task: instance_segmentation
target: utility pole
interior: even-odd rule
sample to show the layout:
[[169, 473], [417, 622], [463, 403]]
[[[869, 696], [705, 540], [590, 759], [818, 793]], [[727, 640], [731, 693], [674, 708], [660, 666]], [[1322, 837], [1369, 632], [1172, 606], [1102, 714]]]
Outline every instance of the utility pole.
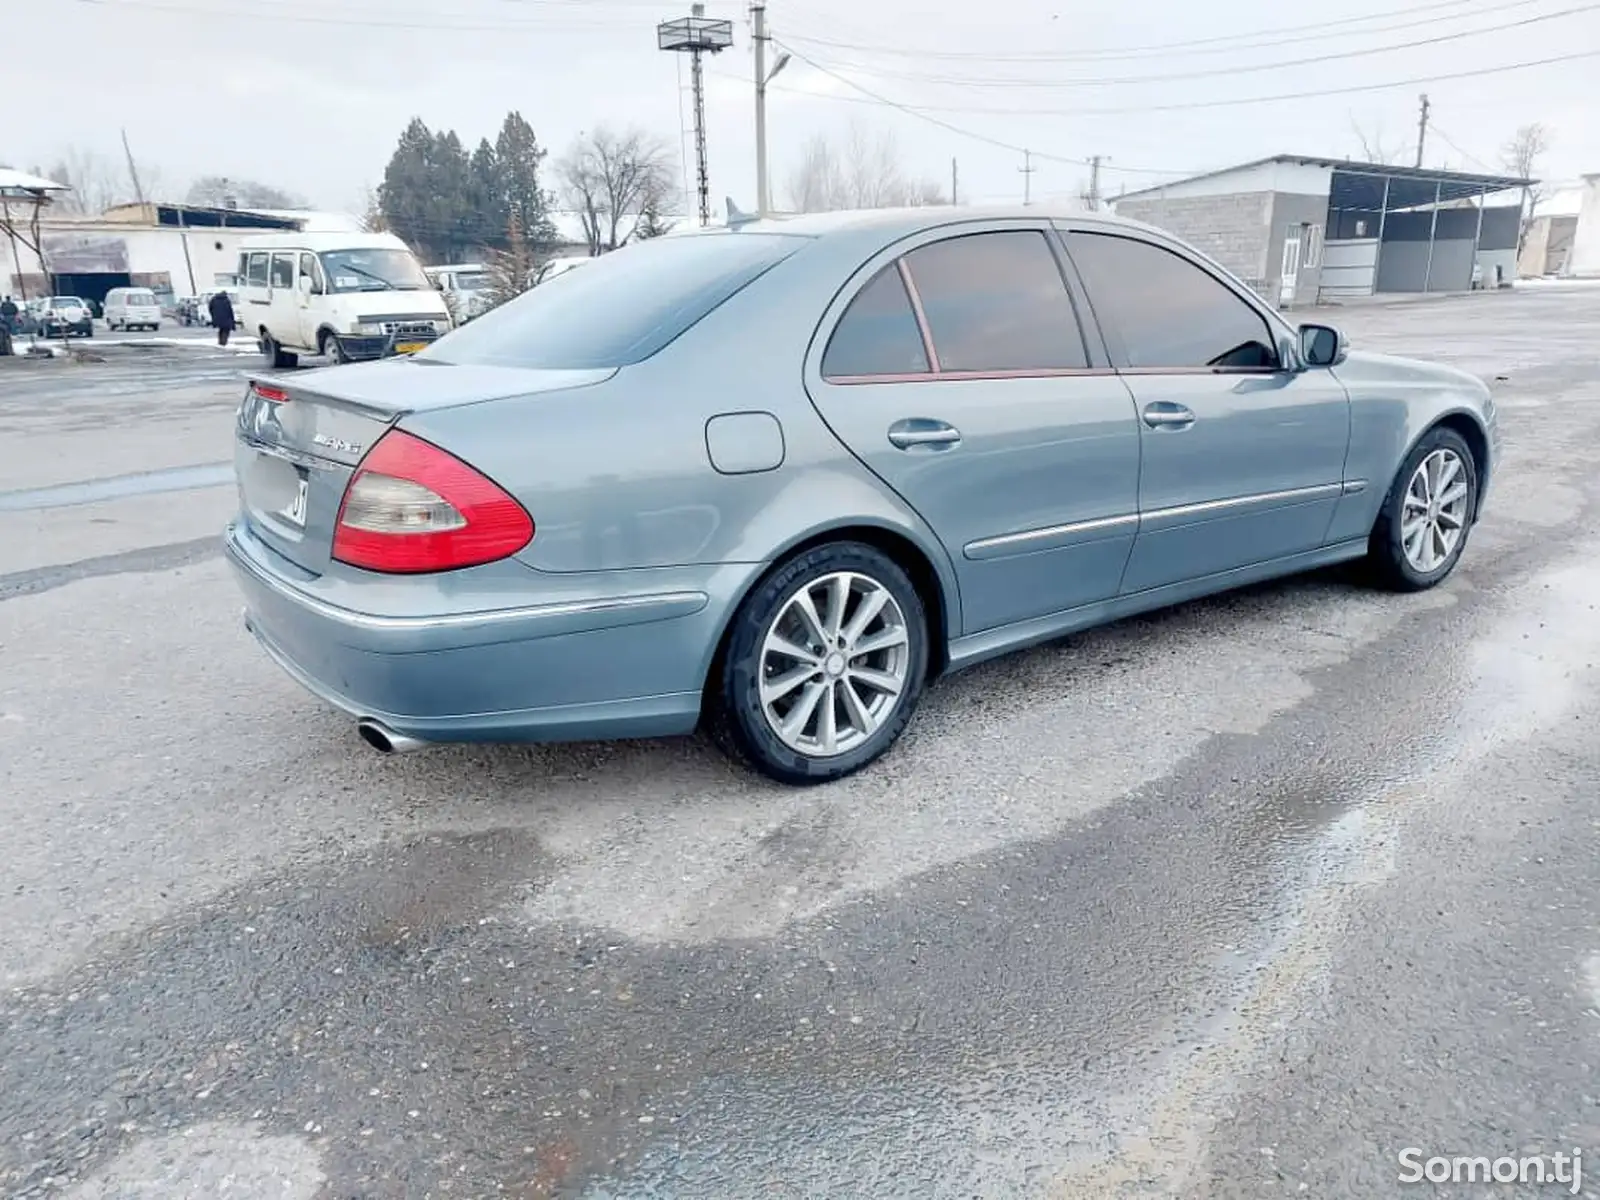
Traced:
[[790, 61], [789, 53], [780, 54], [769, 73], [766, 69], [766, 48], [771, 39], [766, 26], [766, 0], [752, 0], [751, 6], [754, 52], [757, 195], [758, 216], [765, 217], [771, 213], [770, 183], [768, 166], [766, 116], [766, 93], [768, 85]]
[[1420, 113], [1418, 129], [1418, 138], [1415, 163], [1416, 168], [1421, 168], [1423, 164], [1424, 150], [1430, 111], [1430, 103], [1428, 95], [1424, 93], [1420, 97]]
[[1024, 175], [1024, 206], [1031, 204], [1031, 176], [1035, 170], [1031, 162], [1031, 151], [1024, 148], [1024, 165], [1017, 170]]
[[765, 0], [753, 0], [751, 7], [753, 34], [755, 94], [755, 145], [757, 184], [757, 212], [760, 217], [767, 217], [769, 210], [767, 146], [766, 141], [766, 90], [765, 53], [767, 38], [765, 17], [766, 13]]
[[121, 129], [121, 139], [123, 144], [130, 177], [138, 202], [143, 205], [146, 199], [138, 174], [125, 129]]
[[951, 203], [953, 206], [959, 204], [958, 193], [958, 165], [956, 157], [952, 157], [951, 164]]
[[1089, 210], [1094, 211], [1099, 211], [1100, 205], [1100, 169], [1105, 156], [1097, 154], [1090, 158], [1091, 174], [1087, 198]]

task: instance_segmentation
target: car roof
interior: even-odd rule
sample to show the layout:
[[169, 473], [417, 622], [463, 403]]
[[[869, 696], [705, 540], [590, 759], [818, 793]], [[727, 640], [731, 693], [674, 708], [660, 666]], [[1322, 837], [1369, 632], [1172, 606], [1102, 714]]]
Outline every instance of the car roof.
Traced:
[[848, 210], [776, 216], [746, 221], [741, 224], [690, 231], [686, 236], [733, 235], [744, 231], [819, 237], [846, 231], [878, 231], [889, 237], [904, 236], [949, 224], [996, 220], [1052, 220], [1135, 230], [1150, 230], [1152, 226], [1110, 214], [1077, 210], [1065, 203], [1032, 205], [935, 205], [901, 208]]

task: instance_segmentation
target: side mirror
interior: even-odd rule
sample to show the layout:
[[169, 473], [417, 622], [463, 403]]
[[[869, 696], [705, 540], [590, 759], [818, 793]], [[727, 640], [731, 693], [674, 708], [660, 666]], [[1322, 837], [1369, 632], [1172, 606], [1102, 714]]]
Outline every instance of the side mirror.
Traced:
[[1344, 362], [1348, 354], [1349, 347], [1345, 336], [1334, 327], [1314, 324], [1304, 324], [1299, 327], [1301, 357], [1307, 367], [1332, 367]]
[[301, 295], [308, 297], [316, 292], [315, 281], [311, 276], [303, 274], [298, 277], [298, 290]]

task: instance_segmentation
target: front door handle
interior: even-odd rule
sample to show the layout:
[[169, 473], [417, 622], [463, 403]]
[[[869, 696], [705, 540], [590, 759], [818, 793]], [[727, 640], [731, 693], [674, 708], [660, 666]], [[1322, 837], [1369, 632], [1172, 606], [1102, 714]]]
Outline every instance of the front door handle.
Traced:
[[1182, 405], [1166, 401], [1158, 401], [1147, 404], [1142, 413], [1142, 418], [1148, 427], [1182, 429], [1193, 425], [1196, 419], [1193, 411]]
[[934, 449], [952, 448], [960, 443], [961, 437], [959, 430], [945, 422], [926, 418], [909, 418], [897, 422], [890, 426], [887, 435], [891, 444], [903, 450], [911, 450], [924, 447]]

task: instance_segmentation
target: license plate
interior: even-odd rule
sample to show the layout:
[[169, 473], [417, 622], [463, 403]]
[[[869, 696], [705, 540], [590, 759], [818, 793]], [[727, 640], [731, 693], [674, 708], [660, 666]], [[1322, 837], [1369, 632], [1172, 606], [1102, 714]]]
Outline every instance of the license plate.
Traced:
[[304, 528], [306, 520], [308, 489], [308, 480], [303, 478], [298, 480], [295, 495], [291, 503], [281, 510], [281, 514], [291, 523]]
[[398, 354], [412, 354], [424, 349], [427, 343], [418, 341], [413, 342], [400, 342], [395, 345], [395, 352]]

